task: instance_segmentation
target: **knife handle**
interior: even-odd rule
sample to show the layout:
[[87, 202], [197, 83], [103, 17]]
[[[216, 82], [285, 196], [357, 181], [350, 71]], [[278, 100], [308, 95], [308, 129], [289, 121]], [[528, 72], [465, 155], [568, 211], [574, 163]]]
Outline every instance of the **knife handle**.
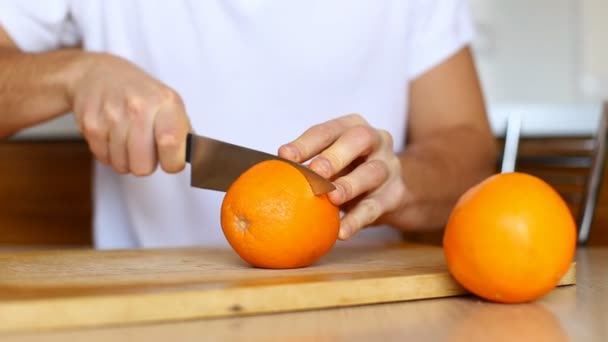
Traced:
[[190, 163], [191, 159], [191, 150], [192, 134], [190, 133], [188, 133], [186, 139], [186, 144], [185, 161], [188, 163]]

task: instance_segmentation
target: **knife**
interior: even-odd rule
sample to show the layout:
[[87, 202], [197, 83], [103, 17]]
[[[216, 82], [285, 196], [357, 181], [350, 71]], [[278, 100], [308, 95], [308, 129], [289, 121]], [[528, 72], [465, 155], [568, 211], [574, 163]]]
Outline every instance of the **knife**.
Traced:
[[334, 190], [335, 186], [330, 182], [305, 166], [274, 155], [202, 136], [189, 133], [186, 142], [186, 162], [191, 163], [191, 186], [201, 188], [222, 191], [226, 191], [235, 180], [245, 171], [259, 162], [267, 160], [281, 160], [294, 166], [302, 173], [309, 183], [315, 195], [320, 195]]

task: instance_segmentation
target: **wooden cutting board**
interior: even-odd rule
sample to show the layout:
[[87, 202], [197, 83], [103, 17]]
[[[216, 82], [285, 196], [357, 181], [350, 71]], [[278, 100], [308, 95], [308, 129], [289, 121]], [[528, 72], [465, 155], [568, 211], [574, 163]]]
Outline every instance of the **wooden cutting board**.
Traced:
[[[468, 293], [448, 274], [441, 248], [417, 245], [377, 243], [351, 246], [347, 244], [337, 246], [317, 264], [307, 268], [287, 270], [269, 270], [253, 268], [242, 262], [232, 250], [195, 248], [104, 251], [80, 250], [0, 254], [0, 331], [11, 331], [137, 323], [335, 307], [462, 295]], [[575, 264], [562, 280], [561, 285], [575, 284]]]

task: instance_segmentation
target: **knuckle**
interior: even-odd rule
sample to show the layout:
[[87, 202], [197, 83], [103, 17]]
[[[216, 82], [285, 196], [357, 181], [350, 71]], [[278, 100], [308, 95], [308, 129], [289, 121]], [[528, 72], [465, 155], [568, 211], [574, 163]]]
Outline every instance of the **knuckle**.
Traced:
[[351, 113], [353, 114], [346, 115], [345, 118], [350, 122], [357, 125], [367, 125], [368, 123], [367, 121], [361, 114], [357, 113]]
[[383, 210], [378, 200], [372, 198], [368, 198], [361, 201], [359, 205], [366, 218], [369, 219], [365, 221], [371, 222], [375, 221], [379, 217], [381, 216]]
[[90, 117], [84, 117], [82, 121], [82, 132], [89, 141], [96, 141], [104, 139], [104, 134], [103, 130], [101, 126], [97, 120]]
[[389, 167], [384, 161], [380, 160], [372, 160], [367, 163], [367, 165], [370, 171], [369, 174], [371, 181], [375, 184], [379, 184], [385, 182], [389, 175]]
[[331, 127], [332, 131], [335, 131], [340, 132], [344, 130], [345, 130], [345, 128], [349, 126], [345, 124], [344, 120], [343, 120], [339, 118], [338, 119], [334, 119], [326, 122], [325, 124], [330, 127]]
[[176, 105], [180, 105], [182, 104], [182, 100], [178, 93], [174, 90], [170, 88], [165, 86], [166, 87], [161, 87], [159, 91], [159, 95], [158, 95], [161, 102], [161, 103], [165, 104]]
[[384, 142], [388, 147], [392, 148], [393, 144], [393, 138], [391, 133], [386, 130], [382, 129], [379, 129], [378, 132], [379, 135], [383, 143]]
[[165, 150], [177, 148], [179, 145], [179, 143], [175, 136], [176, 135], [169, 132], [166, 132], [160, 136], [156, 143], [160, 149]]
[[93, 117], [97, 115], [98, 113], [98, 108], [91, 103], [84, 103], [76, 105], [74, 107], [74, 111], [77, 115], [77, 116], [82, 118]]
[[377, 142], [378, 138], [375, 128], [374, 130], [371, 126], [365, 125], [356, 125], [351, 130], [352, 134], [354, 135], [361, 141], [366, 145], [376, 145], [376, 140]]
[[146, 110], [146, 101], [142, 98], [138, 96], [130, 96], [125, 101], [125, 105], [127, 113], [132, 120], [136, 121], [140, 121], [144, 117]]
[[118, 108], [111, 106], [104, 106], [103, 111], [103, 115], [104, 117], [111, 127], [115, 127], [121, 124], [122, 118], [121, 112]]
[[344, 158], [334, 151], [329, 149], [322, 153], [322, 156], [329, 162], [331, 170], [329, 171], [333, 172], [337, 172], [341, 170], [345, 167], [346, 167], [346, 162]]

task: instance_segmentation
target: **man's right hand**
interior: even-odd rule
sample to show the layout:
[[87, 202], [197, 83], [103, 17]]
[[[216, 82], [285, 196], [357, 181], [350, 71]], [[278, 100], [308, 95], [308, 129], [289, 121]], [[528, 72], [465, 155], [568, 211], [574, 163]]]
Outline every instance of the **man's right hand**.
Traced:
[[93, 154], [99, 161], [112, 166], [115, 171], [122, 174], [131, 173], [137, 176], [144, 176], [153, 173], [159, 163], [164, 171], [172, 173], [181, 171], [185, 164], [184, 156], [186, 136], [190, 129], [190, 125], [182, 99], [175, 91], [149, 75], [133, 64], [119, 57], [107, 54], [91, 54], [80, 67], [68, 86], [68, 94], [80, 130], [87, 141]]
[[76, 49], [63, 49], [41, 53], [23, 53], [4, 29], [0, 28], [0, 106], [4, 112], [0, 116], [0, 138], [9, 136], [23, 129], [71, 111], [75, 113], [76, 120], [95, 157], [102, 162], [112, 166], [119, 174], [130, 173], [139, 176], [150, 175], [159, 163], [164, 170], [171, 173], [181, 171], [185, 164], [185, 142], [190, 126], [183, 102], [178, 94], [131, 63], [119, 57], [101, 53], [91, 53]]

